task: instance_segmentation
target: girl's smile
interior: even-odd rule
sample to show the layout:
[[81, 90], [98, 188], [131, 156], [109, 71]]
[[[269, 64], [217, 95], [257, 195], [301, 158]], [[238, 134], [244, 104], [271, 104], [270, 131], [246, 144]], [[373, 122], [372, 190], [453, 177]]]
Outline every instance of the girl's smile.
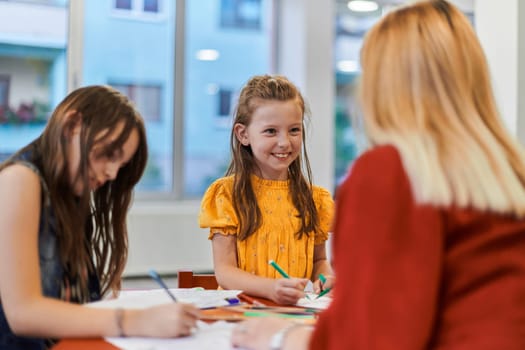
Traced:
[[276, 100], [263, 100], [257, 107], [254, 112], [249, 125], [236, 124], [235, 129], [237, 137], [242, 144], [251, 148], [257, 169], [257, 175], [264, 179], [277, 180], [286, 180], [288, 177], [288, 168], [297, 158], [301, 152], [303, 139], [303, 119], [302, 110], [295, 100], [282, 101]]

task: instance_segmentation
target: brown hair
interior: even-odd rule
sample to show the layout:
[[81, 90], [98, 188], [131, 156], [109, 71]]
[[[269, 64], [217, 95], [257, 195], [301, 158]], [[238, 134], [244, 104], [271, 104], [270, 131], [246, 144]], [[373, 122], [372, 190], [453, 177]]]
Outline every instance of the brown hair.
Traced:
[[[233, 205], [239, 220], [239, 226], [238, 239], [244, 240], [256, 231], [261, 226], [261, 212], [251, 182], [251, 175], [254, 171], [256, 166], [251, 147], [242, 145], [238, 140], [232, 127], [230, 138], [232, 160], [225, 175], [234, 175], [233, 190]], [[249, 125], [254, 111], [267, 100], [290, 101], [295, 101], [300, 108], [304, 117], [306, 110], [304, 99], [296, 86], [283, 76], [273, 75], [252, 76], [241, 91], [234, 118], [234, 126], [238, 124]], [[303, 127], [302, 132], [303, 141], [302, 146], [302, 153], [289, 167], [290, 194], [294, 205], [298, 211], [301, 225], [297, 233], [299, 237], [319, 230], [319, 222], [318, 215], [313, 198], [312, 190], [311, 169], [305, 146], [305, 131]], [[304, 158], [304, 167], [307, 175], [303, 174], [302, 158]]]
[[[79, 279], [84, 288], [86, 272], [90, 271], [96, 273], [100, 279], [102, 293], [120, 288], [120, 278], [127, 259], [128, 240], [126, 222], [126, 215], [132, 199], [133, 189], [141, 177], [146, 165], [148, 155], [145, 128], [142, 118], [126, 97], [113, 88], [106, 86], [87, 86], [73, 91], [56, 107], [41, 136], [31, 145], [35, 162], [41, 169], [50, 194], [50, 199], [57, 221], [57, 238], [61, 262], [70, 275]], [[119, 170], [116, 178], [91, 193], [89, 187], [89, 155], [94, 146], [105, 141], [118, 124], [123, 124], [122, 130], [116, 139], [104, 146], [103, 154], [110, 154], [121, 149], [134, 129], [138, 134], [138, 148], [128, 163]], [[80, 163], [77, 177], [85, 183], [84, 192], [80, 197], [74, 194], [71, 185], [75, 179], [71, 179], [68, 170], [68, 133], [79, 121], [82, 125], [80, 135]]]
[[363, 72], [361, 82], [361, 102], [366, 130], [372, 145], [392, 144], [398, 149], [410, 179], [417, 201], [439, 205], [453, 205], [525, 215], [525, 176], [524, 151], [505, 129], [498, 113], [485, 56], [470, 22], [456, 7], [443, 0], [431, 0], [418, 2], [389, 13], [372, 28], [365, 38], [361, 54]]

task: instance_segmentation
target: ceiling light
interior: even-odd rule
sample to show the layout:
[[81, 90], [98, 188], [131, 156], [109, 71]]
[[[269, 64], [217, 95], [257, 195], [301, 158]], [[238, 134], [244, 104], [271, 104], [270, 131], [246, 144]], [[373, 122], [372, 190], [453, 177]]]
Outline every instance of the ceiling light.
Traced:
[[197, 51], [196, 56], [196, 57], [198, 60], [207, 61], [214, 61], [218, 59], [219, 57], [219, 53], [217, 50], [209, 49], [204, 49]]
[[371, 12], [375, 11], [379, 8], [378, 4], [374, 1], [364, 0], [352, 0], [347, 3], [347, 7], [352, 11], [357, 12]]
[[359, 72], [359, 64], [357, 61], [351, 60], [341, 60], [336, 63], [336, 67], [338, 71], [345, 73], [354, 73]]

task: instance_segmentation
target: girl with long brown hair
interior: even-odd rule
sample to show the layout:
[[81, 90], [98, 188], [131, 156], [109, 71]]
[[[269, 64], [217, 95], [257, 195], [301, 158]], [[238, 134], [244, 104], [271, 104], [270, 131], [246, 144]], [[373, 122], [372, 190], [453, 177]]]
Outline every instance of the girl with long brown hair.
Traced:
[[177, 303], [141, 310], [116, 310], [88, 308], [77, 304], [98, 300], [109, 292], [116, 293], [119, 289], [128, 249], [126, 214], [132, 200], [133, 189], [143, 173], [147, 159], [146, 134], [142, 118], [125, 96], [108, 86], [88, 86], [73, 91], [55, 109], [41, 136], [0, 165], [0, 349], [19, 350], [38, 350], [47, 348], [58, 337], [93, 337], [127, 335], [169, 337], [189, 334], [199, 312], [193, 306]]
[[[325, 241], [327, 240], [333, 213], [333, 200], [327, 190], [312, 184], [310, 167], [305, 145], [305, 102], [297, 87], [283, 76], [262, 75], [252, 77], [241, 91], [231, 134], [231, 149], [232, 159], [226, 176], [214, 182], [208, 189], [202, 201], [199, 226], [210, 228], [209, 237], [212, 241], [215, 273], [221, 287], [229, 289], [240, 289], [251, 295], [264, 297], [282, 304], [293, 304], [305, 295], [303, 291], [308, 280], [315, 282], [314, 287], [316, 292], [333, 284], [331, 267], [326, 257]], [[283, 278], [269, 263], [273, 259], [291, 278]], [[322, 273], [329, 279], [322, 285], [318, 277]]]

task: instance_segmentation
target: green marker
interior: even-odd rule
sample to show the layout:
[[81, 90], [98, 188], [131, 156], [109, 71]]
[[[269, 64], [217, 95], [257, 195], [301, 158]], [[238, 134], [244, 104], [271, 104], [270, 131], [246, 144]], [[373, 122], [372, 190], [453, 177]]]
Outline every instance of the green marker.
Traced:
[[274, 261], [273, 260], [269, 260], [269, 264], [278, 271], [281, 276], [288, 279], [289, 278], [290, 278], [288, 274]]
[[[332, 288], [327, 288], [319, 293], [317, 297], [314, 299], [317, 299], [321, 297], [330, 292]], [[319, 279], [322, 283], [323, 285], [326, 281], [326, 277], [323, 274], [319, 274]]]
[[331, 291], [331, 288], [328, 288], [319, 293], [317, 297], [314, 299], [317, 299], [323, 296]]
[[315, 319], [315, 315], [313, 314], [308, 315], [298, 314], [291, 314], [281, 313], [267, 312], [247, 311], [242, 314], [247, 317], [277, 317], [282, 318], [303, 319]]

